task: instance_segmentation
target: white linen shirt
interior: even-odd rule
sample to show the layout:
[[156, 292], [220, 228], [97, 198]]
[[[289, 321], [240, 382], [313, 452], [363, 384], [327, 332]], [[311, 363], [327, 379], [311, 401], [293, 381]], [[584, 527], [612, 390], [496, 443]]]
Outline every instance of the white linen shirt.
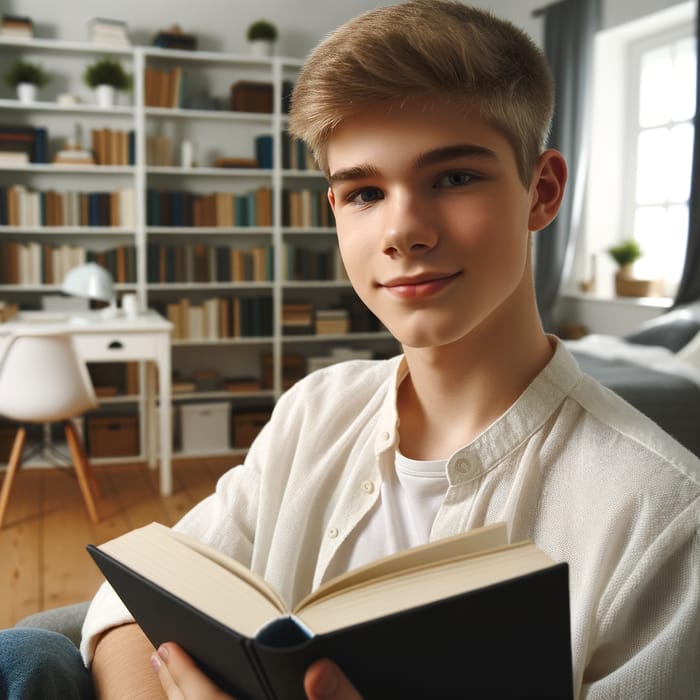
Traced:
[[[552, 359], [511, 408], [468, 445], [451, 454], [447, 464], [449, 487], [432, 527], [431, 541], [500, 520], [508, 524], [511, 541], [532, 539], [555, 560], [569, 562], [575, 696], [589, 700], [700, 699], [700, 461], [624, 401], [582, 373], [571, 354], [559, 342]], [[383, 473], [392, 468], [398, 443], [397, 387], [408, 371], [403, 357], [382, 361], [349, 361], [314, 372], [281, 396], [271, 418], [254, 443], [243, 464], [222, 475], [214, 493], [188, 512], [176, 526], [243, 562], [274, 585], [289, 603], [294, 603], [322, 582], [342, 542], [353, 532], [378, 497]], [[87, 664], [102, 631], [131, 619], [106, 583], [97, 593], [85, 620], [81, 650]], [[464, 693], [469, 694], [468, 662], [465, 658]]]

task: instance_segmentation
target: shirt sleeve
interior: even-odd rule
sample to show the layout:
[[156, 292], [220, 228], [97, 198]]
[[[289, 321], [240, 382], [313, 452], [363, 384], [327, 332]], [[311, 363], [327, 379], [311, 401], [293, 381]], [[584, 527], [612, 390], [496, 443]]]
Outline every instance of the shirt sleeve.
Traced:
[[[249, 452], [245, 464], [230, 469], [218, 480], [215, 492], [193, 507], [173, 528], [188, 534], [249, 566], [253, 544], [257, 509], [260, 455], [265, 453], [265, 427]], [[102, 635], [111, 628], [134, 621], [132, 617], [109, 584], [103, 583], [91, 602], [82, 628], [81, 653], [86, 666], [90, 665], [98, 642]]]
[[639, 560], [625, 584], [615, 594], [611, 603], [603, 608], [597, 622], [597, 641], [585, 670], [580, 697], [586, 700], [602, 700], [612, 698], [634, 698], [638, 700], [655, 700], [659, 698], [693, 699], [699, 697], [700, 684], [700, 508], [697, 499], [689, 505], [658, 537]]

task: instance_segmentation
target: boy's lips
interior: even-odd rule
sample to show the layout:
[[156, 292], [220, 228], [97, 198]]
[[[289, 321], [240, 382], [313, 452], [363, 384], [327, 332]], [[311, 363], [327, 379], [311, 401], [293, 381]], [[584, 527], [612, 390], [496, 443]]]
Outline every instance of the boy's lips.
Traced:
[[425, 273], [413, 276], [404, 276], [391, 279], [379, 285], [384, 288], [391, 294], [401, 299], [420, 298], [425, 298], [435, 294], [451, 284], [461, 273], [460, 272], [446, 273], [434, 272], [436, 273]]

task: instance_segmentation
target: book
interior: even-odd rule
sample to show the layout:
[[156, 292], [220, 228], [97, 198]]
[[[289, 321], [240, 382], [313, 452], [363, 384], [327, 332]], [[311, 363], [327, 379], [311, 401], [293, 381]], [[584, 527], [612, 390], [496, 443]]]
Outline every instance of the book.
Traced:
[[568, 580], [568, 564], [554, 562], [531, 542], [508, 544], [505, 524], [491, 525], [386, 557], [330, 580], [290, 609], [273, 587], [238, 562], [187, 536], [154, 523], [131, 531], [97, 547], [88, 544], [89, 553], [155, 647], [166, 641], [178, 642], [219, 686], [241, 700], [303, 699], [303, 673], [316, 658], [330, 658], [339, 664], [365, 698], [414, 697], [571, 698], [572, 692]]

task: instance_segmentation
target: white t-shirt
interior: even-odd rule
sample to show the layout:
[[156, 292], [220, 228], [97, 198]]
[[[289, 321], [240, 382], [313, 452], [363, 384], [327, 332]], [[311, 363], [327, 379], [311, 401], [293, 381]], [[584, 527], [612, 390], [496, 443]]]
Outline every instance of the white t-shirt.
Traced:
[[395, 457], [394, 470], [389, 470], [381, 485], [379, 498], [355, 531], [344, 541], [326, 574], [327, 579], [399, 551], [429, 542], [433, 523], [449, 487], [446, 470], [447, 460], [413, 460], [404, 456], [397, 450]]

